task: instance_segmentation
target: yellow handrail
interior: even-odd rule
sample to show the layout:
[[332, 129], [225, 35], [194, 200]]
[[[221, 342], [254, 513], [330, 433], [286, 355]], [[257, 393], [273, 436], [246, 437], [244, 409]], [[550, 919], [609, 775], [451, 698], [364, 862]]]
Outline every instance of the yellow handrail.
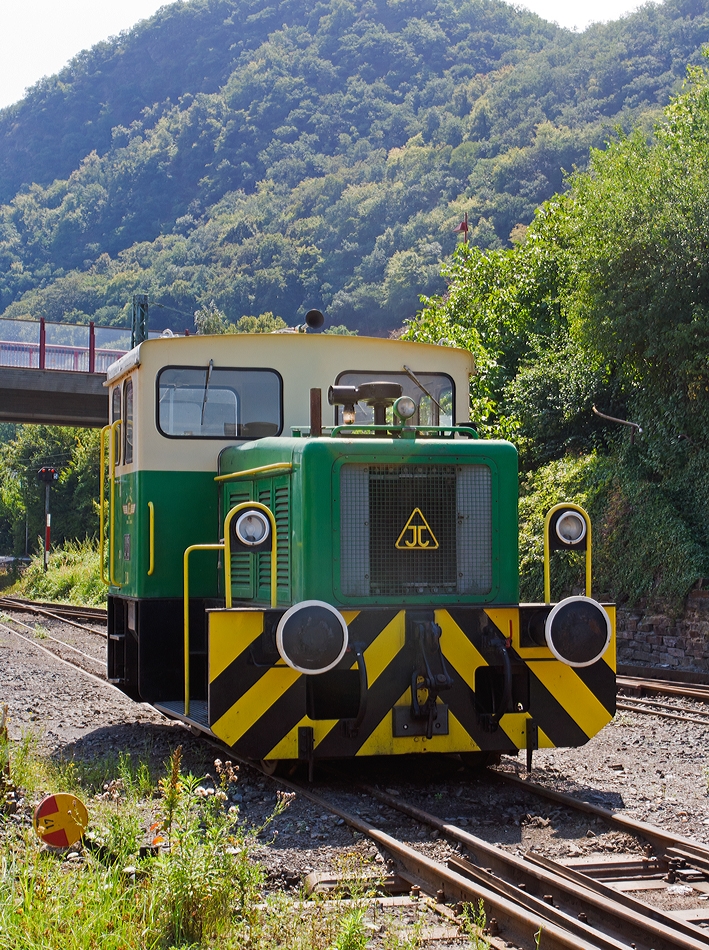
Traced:
[[217, 482], [223, 482], [243, 477], [256, 476], [265, 473], [272, 473], [278, 471], [288, 472], [292, 471], [293, 467], [292, 463], [273, 463], [267, 465], [232, 473], [217, 476], [213, 479]]
[[115, 560], [114, 552], [115, 532], [115, 493], [116, 471], [116, 434], [120, 428], [121, 424], [120, 419], [113, 422], [110, 426], [109, 464], [110, 472], [110, 494], [109, 517], [109, 576], [111, 585], [119, 588], [123, 585], [115, 580], [114, 572]]
[[190, 644], [189, 621], [189, 554], [195, 550], [210, 551], [224, 551], [225, 590], [226, 606], [229, 610], [232, 606], [231, 577], [231, 552], [230, 529], [231, 523], [236, 514], [245, 509], [260, 510], [268, 516], [271, 526], [273, 540], [271, 554], [271, 607], [277, 607], [277, 527], [275, 517], [268, 507], [258, 502], [248, 501], [234, 506], [228, 513], [224, 521], [224, 543], [190, 545], [185, 551], [183, 557], [183, 593], [184, 655], [184, 714], [186, 718], [189, 714], [189, 648]]
[[231, 609], [232, 603], [231, 576], [231, 547], [230, 530], [231, 522], [237, 513], [246, 509], [256, 509], [265, 513], [268, 517], [271, 525], [272, 535], [271, 560], [271, 607], [275, 608], [277, 604], [277, 528], [275, 516], [268, 507], [258, 502], [248, 501], [236, 505], [227, 514], [224, 522], [225, 574], [225, 587], [226, 607]]
[[105, 570], [105, 467], [106, 463], [105, 452], [105, 434], [111, 430], [111, 425], [109, 424], [101, 428], [100, 435], [100, 511], [99, 515], [100, 521], [100, 536], [99, 538], [101, 581], [108, 586], [110, 582]]
[[183, 558], [183, 607], [184, 629], [184, 714], [186, 718], [189, 714], [189, 646], [190, 642], [189, 629], [189, 556], [191, 552], [198, 550], [224, 550], [224, 544], [203, 544], [191, 545], [185, 550]]
[[154, 505], [150, 500], [147, 504], [149, 512], [149, 567], [147, 573], [148, 577], [153, 575], [155, 563], [154, 550], [154, 529], [155, 525], [154, 510]]
[[590, 517], [582, 507], [572, 503], [560, 503], [553, 506], [547, 513], [544, 526], [544, 591], [545, 603], [551, 603], [550, 564], [549, 537], [549, 528], [552, 516], [561, 510], [571, 510], [581, 514], [584, 519], [587, 528], [585, 574], [586, 597], [591, 597], [592, 553], [592, 530]]

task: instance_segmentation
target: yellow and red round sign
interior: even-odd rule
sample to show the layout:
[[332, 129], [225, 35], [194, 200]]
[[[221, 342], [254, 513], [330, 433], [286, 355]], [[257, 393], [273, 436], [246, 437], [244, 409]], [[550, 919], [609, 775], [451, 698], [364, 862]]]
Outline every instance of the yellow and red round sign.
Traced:
[[68, 847], [78, 842], [83, 835], [88, 825], [88, 813], [86, 807], [78, 798], [68, 793], [57, 793], [45, 797], [39, 804], [35, 810], [34, 817], [34, 829], [43, 842], [54, 847]]

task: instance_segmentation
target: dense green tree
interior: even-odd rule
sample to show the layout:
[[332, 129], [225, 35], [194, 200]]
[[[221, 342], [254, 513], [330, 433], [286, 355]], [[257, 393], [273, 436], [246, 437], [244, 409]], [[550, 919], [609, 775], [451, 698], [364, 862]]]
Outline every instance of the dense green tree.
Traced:
[[286, 328], [286, 322], [280, 317], [268, 312], [255, 316], [246, 315], [242, 317], [235, 323], [230, 322], [224, 313], [218, 309], [213, 301], [206, 307], [200, 308], [195, 314], [195, 327], [198, 334], [262, 333], [274, 332]]
[[[592, 150], [588, 170], [571, 174], [567, 191], [542, 205], [528, 229], [518, 229], [512, 250], [484, 250], [461, 247], [447, 270], [448, 293], [429, 300], [407, 330], [409, 338], [462, 342], [476, 353], [479, 372], [473, 386], [473, 413], [491, 433], [512, 434], [521, 450], [524, 485], [522, 549], [527, 597], [541, 595], [537, 554], [541, 512], [569, 494], [587, 500], [597, 518], [598, 567], [604, 589], [623, 599], [655, 598], [677, 606], [693, 582], [709, 572], [709, 207], [709, 69], [691, 66], [684, 90], [669, 104], [650, 138], [639, 130], [618, 134], [605, 150]], [[607, 413], [642, 425], [632, 444], [625, 429], [593, 415], [593, 404]], [[571, 587], [578, 574], [568, 570], [564, 576]]]
[[37, 538], [44, 538], [44, 514], [45, 486], [37, 480], [37, 472], [45, 465], [59, 470], [59, 480], [51, 487], [50, 504], [52, 515], [52, 539], [57, 545], [67, 539], [80, 539], [96, 535], [98, 526], [99, 431], [38, 425], [16, 426], [16, 432], [0, 445], [0, 543], [5, 553], [24, 554], [26, 539], [31, 553], [37, 549]]

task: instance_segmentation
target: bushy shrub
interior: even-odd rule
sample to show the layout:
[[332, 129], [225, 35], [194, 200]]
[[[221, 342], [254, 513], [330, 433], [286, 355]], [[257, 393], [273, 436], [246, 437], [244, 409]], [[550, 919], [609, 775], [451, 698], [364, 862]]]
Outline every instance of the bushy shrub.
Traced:
[[106, 588], [101, 579], [98, 540], [86, 539], [82, 541], [66, 541], [60, 546], [50, 550], [47, 573], [43, 567], [43, 553], [34, 555], [21, 579], [10, 592], [33, 599], [65, 602], [84, 605], [103, 605], [106, 600]]
[[[577, 457], [568, 456], [550, 463], [527, 476], [523, 482], [520, 500], [520, 580], [522, 601], [540, 601], [543, 596], [543, 518], [552, 505], [565, 501], [577, 503], [586, 509], [591, 517], [594, 595], [635, 606], [645, 604], [673, 611], [679, 610], [692, 585], [707, 572], [706, 552], [679, 502], [682, 493], [679, 488], [649, 480], [636, 450], [629, 448], [611, 457], [595, 453]], [[584, 590], [584, 554], [580, 552], [552, 552], [552, 600]]]

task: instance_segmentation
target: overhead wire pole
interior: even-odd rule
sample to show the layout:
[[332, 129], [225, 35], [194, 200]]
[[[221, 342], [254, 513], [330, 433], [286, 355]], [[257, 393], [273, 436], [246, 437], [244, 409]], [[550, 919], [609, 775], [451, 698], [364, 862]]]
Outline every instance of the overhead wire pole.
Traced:
[[148, 315], [148, 294], [133, 294], [132, 321], [131, 348], [133, 348], [147, 339]]

